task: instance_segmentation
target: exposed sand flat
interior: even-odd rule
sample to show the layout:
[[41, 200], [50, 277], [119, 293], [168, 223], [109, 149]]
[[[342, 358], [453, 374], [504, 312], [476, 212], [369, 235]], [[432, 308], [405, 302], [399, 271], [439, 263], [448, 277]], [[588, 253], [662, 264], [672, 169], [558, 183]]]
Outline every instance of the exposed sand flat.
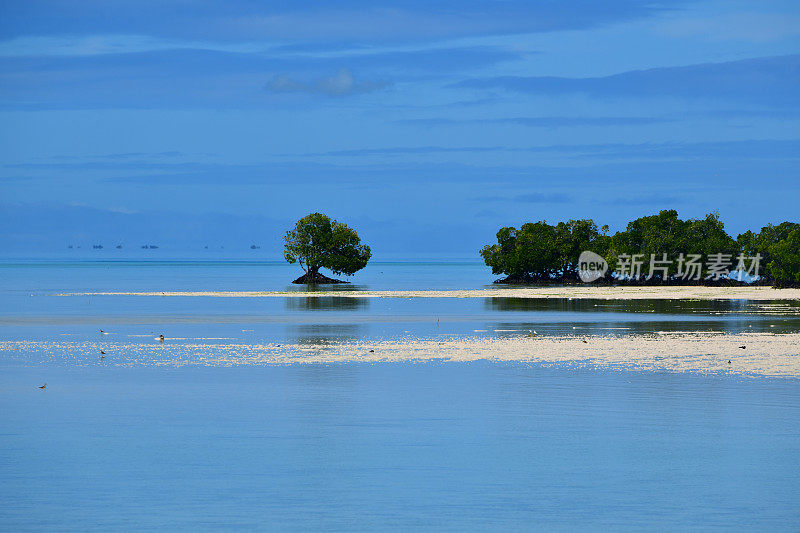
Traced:
[[483, 338], [475, 337], [412, 338], [373, 342], [353, 341], [320, 345], [311, 344], [173, 343], [103, 343], [107, 356], [103, 362], [97, 358], [101, 344], [93, 342], [0, 341], [0, 356], [30, 363], [62, 363], [71, 365], [172, 366], [198, 365], [217, 366], [359, 362], [469, 361], [486, 360], [538, 363], [542, 364], [573, 363], [632, 370], [738, 374], [800, 378], [800, 334], [734, 334], [663, 333], [648, 335], [624, 336], [588, 336]]
[[775, 289], [768, 287], [705, 287], [701, 286], [643, 287], [617, 287], [584, 285], [586, 286], [520, 288], [500, 288], [468, 290], [350, 291], [345, 290], [308, 292], [296, 291], [177, 291], [151, 292], [96, 292], [59, 294], [56, 296], [136, 296], [229, 297], [241, 298], [248, 297], [335, 297], [360, 298], [496, 298], [505, 297], [539, 299], [558, 298], [615, 300], [653, 299], [658, 300], [692, 299], [701, 300], [800, 300], [800, 289]]

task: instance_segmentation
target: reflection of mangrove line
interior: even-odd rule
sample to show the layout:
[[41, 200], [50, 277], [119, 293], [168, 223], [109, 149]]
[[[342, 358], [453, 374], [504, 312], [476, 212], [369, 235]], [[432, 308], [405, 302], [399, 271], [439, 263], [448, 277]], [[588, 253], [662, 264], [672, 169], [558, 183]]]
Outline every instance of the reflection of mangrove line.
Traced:
[[294, 311], [342, 311], [363, 310], [368, 308], [369, 304], [369, 299], [365, 298], [332, 297], [293, 297], [284, 299], [286, 309]]
[[764, 303], [741, 300], [604, 300], [557, 298], [546, 299], [509, 298], [484, 298], [484, 308], [493, 311], [517, 311], [526, 312], [555, 311], [639, 313], [682, 314], [736, 312], [758, 312]]
[[288, 337], [296, 339], [298, 344], [306, 344], [322, 346], [346, 340], [355, 340], [364, 335], [365, 326], [358, 324], [315, 324], [313, 325], [294, 325], [289, 328]]
[[534, 331], [536, 337], [569, 335], [582, 336], [613, 336], [646, 335], [658, 333], [713, 333], [730, 334], [753, 333], [795, 333], [800, 331], [800, 324], [796, 321], [765, 321], [753, 323], [749, 320], [715, 320], [710, 318], [706, 320], [662, 320], [628, 321], [624, 320], [612, 321], [584, 322], [506, 322], [490, 323], [486, 325], [487, 334], [503, 338], [507, 337], [528, 336]]
[[316, 294], [330, 292], [351, 292], [363, 290], [367, 290], [367, 286], [358, 284], [336, 285], [334, 286], [318, 285], [309, 284], [311, 285], [304, 285], [302, 288], [298, 289], [294, 287], [288, 287], [286, 288], [297, 294], [308, 293], [312, 293]]

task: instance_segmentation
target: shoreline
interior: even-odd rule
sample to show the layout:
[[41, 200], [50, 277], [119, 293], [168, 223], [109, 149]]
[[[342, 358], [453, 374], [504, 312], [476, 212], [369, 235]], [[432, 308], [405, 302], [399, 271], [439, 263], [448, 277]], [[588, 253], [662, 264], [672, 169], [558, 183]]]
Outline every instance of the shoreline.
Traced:
[[16, 360], [26, 366], [66, 363], [72, 366], [210, 366], [221, 367], [259, 365], [419, 362], [465, 362], [484, 361], [541, 364], [574, 364], [621, 370], [683, 372], [706, 374], [735, 374], [750, 376], [800, 378], [800, 333], [777, 334], [769, 333], [675, 333], [662, 332], [653, 334], [614, 336], [562, 336], [466, 337], [403, 338], [391, 340], [333, 342], [324, 344], [226, 343], [102, 343], [108, 357], [102, 362], [96, 356], [102, 345], [96, 341], [0, 341], [0, 355], [27, 354]]
[[757, 301], [780, 300], [800, 300], [800, 288], [744, 287], [664, 286], [630, 287], [626, 286], [586, 286], [505, 288], [454, 290], [405, 290], [385, 291], [363, 290], [340, 290], [305, 292], [301, 291], [187, 291], [97, 292], [61, 293], [53, 296], [140, 296], [185, 297], [247, 298], [294, 297], [393, 298], [501, 298], [632, 300], [749, 300]]

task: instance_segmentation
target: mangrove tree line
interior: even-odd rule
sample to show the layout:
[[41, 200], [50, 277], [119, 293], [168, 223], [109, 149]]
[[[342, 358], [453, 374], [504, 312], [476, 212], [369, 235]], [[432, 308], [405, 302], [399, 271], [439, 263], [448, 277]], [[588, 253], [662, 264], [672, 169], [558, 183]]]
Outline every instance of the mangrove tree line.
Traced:
[[800, 285], [800, 224], [789, 222], [765, 226], [757, 233], [748, 231], [734, 238], [726, 232], [718, 214], [711, 213], [700, 219], [680, 219], [676, 210], [663, 210], [657, 214], [638, 218], [628, 223], [625, 230], [610, 234], [608, 226], [599, 227], [592, 219], [570, 220], [552, 225], [544, 221], [523, 224], [520, 228], [504, 227], [497, 232], [497, 243], [484, 246], [479, 253], [494, 274], [507, 276], [497, 282], [514, 283], [573, 282], [579, 280], [579, 257], [582, 251], [591, 251], [605, 259], [609, 267], [604, 277], [606, 281], [636, 283], [693, 283], [730, 282], [729, 271], [746, 273], [745, 279], [752, 280], [758, 273], [758, 282], [781, 286]]

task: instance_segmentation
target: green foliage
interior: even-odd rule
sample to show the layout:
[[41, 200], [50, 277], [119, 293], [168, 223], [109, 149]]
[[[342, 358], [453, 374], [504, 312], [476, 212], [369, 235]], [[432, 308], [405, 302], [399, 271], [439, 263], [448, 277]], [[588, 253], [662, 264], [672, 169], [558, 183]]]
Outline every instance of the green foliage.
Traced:
[[[616, 257], [623, 254], [632, 255], [641, 253], [648, 262], [651, 254], [655, 254], [660, 259], [665, 252], [668, 258], [673, 257], [678, 257], [678, 254], [687, 252], [687, 229], [688, 223], [679, 219], [677, 211], [673, 210], [662, 210], [659, 214], [639, 218], [628, 223], [626, 230], [615, 234], [612, 238], [612, 246], [607, 260], [612, 269], [617, 267]], [[677, 271], [677, 265], [672, 264], [669, 270], [669, 275], [674, 275]]]
[[[651, 254], [654, 254], [657, 260], [666, 254], [667, 259], [673, 261], [669, 265], [667, 277], [670, 278], [678, 274], [679, 265], [677, 259], [682, 253], [687, 258], [691, 253], [702, 256], [704, 265], [709, 255], [719, 253], [729, 255], [733, 262], [738, 254], [739, 247], [732, 237], [725, 232], [724, 226], [717, 213], [710, 213], [703, 219], [680, 220], [676, 210], [662, 210], [656, 215], [642, 217], [628, 223], [626, 230], [615, 234], [612, 238], [612, 246], [607, 259], [612, 270], [618, 267], [616, 257], [622, 254], [642, 254], [645, 262], [642, 272], [648, 271]], [[704, 266], [700, 276], [705, 277], [707, 272]], [[654, 277], [661, 278], [660, 272]]]
[[609, 228], [603, 227], [600, 231], [592, 220], [571, 220], [552, 226], [543, 221], [523, 224], [519, 230], [512, 227], [501, 228], [497, 233], [497, 244], [484, 246], [480, 253], [486, 264], [492, 268], [493, 274], [505, 274], [515, 281], [524, 282], [546, 281], [556, 279], [577, 279], [579, 253], [584, 250], [594, 251], [602, 255], [606, 253], [610, 244], [610, 238], [605, 234]]
[[718, 213], [713, 213], [706, 215], [705, 219], [697, 219], [689, 220], [688, 224], [686, 242], [688, 253], [699, 254], [705, 258], [714, 253], [721, 253], [736, 257], [739, 253], [740, 249], [737, 243], [730, 235], [725, 232], [723, 223], [720, 219]]
[[315, 273], [321, 268], [326, 268], [337, 274], [351, 275], [365, 267], [371, 256], [370, 246], [362, 245], [357, 232], [344, 224], [340, 223], [321, 213], [312, 213], [300, 219], [292, 230], [287, 231], [284, 237], [285, 244], [284, 257], [291, 264], [298, 262], [307, 273]]
[[767, 265], [768, 272], [779, 285], [788, 284], [800, 284], [800, 225], [794, 225], [799, 226], [794, 229], [784, 238], [770, 246], [769, 251], [771, 259]]
[[[609, 236], [607, 225], [600, 228], [591, 219], [573, 220], [550, 225], [543, 221], [523, 224], [520, 228], [504, 227], [497, 232], [497, 243], [485, 246], [479, 253], [494, 274], [506, 274], [508, 281], [525, 282], [556, 281], [569, 281], [578, 279], [578, 259], [581, 251], [592, 251], [606, 258], [609, 264], [609, 273], [619, 270], [617, 256], [641, 254], [641, 276], [648, 275], [651, 253], [659, 261], [665, 253], [667, 261], [667, 280], [679, 279], [680, 257], [700, 256], [700, 278], [713, 277], [708, 265], [717, 262], [716, 254], [721, 254], [729, 260], [730, 270], [736, 268], [740, 254], [750, 258], [760, 254], [759, 275], [778, 284], [800, 284], [800, 224], [788, 222], [765, 226], [758, 234], [751, 231], [741, 234], [735, 241], [726, 231], [718, 213], [711, 213], [700, 219], [681, 220], [676, 210], [663, 210], [657, 214], [639, 218], [628, 223], [625, 230]], [[653, 277], [660, 280], [662, 271], [656, 270]], [[745, 268], [752, 267], [750, 259], [745, 259]]]
[[611, 237], [607, 235], [609, 226], [603, 226], [600, 230], [592, 219], [581, 219], [579, 220], [570, 220], [566, 222], [560, 222], [555, 226], [556, 242], [558, 253], [558, 264], [556, 272], [563, 279], [578, 280], [578, 258], [581, 252], [588, 250], [603, 256], [607, 255], [611, 242]]
[[[750, 256], [761, 255], [761, 264], [766, 266], [764, 277], [770, 280], [790, 281], [791, 276], [787, 276], [787, 272], [781, 264], [775, 262], [775, 246], [788, 240], [791, 233], [800, 229], [800, 224], [786, 221], [776, 226], [769, 224], [762, 228], [759, 233], [748, 231], [738, 236], [737, 242], [743, 253]], [[786, 251], [781, 246], [782, 254], [782, 260], [786, 260]], [[779, 276], [774, 272], [780, 272]]]

